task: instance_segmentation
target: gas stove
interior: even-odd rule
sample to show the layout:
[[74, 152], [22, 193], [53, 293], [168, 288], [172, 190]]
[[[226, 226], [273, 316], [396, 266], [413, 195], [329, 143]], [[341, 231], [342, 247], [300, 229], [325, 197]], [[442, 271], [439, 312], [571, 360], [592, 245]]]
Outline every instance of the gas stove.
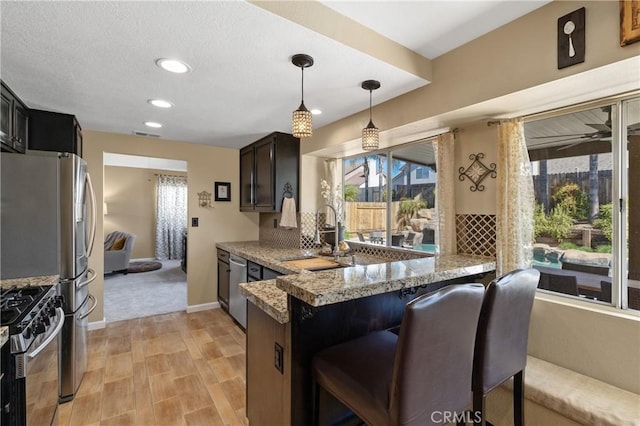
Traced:
[[[58, 376], [58, 355], [59, 351], [58, 338], [64, 324], [64, 312], [61, 307], [63, 301], [57, 294], [57, 287], [50, 285], [5, 288], [1, 290], [0, 297], [1, 325], [9, 327], [9, 344], [4, 346], [2, 356], [2, 409], [0, 415], [0, 422], [9, 426], [29, 426], [39, 424], [54, 424], [58, 400], [58, 392], [41, 392], [42, 389], [57, 389], [59, 385]], [[52, 386], [52, 375], [56, 379]]]
[[13, 287], [2, 290], [0, 294], [0, 325], [8, 326], [12, 353], [20, 353], [26, 351], [33, 341], [47, 330], [56, 314], [56, 307], [60, 306], [61, 302], [57, 296], [55, 287], [51, 285], [37, 286]]

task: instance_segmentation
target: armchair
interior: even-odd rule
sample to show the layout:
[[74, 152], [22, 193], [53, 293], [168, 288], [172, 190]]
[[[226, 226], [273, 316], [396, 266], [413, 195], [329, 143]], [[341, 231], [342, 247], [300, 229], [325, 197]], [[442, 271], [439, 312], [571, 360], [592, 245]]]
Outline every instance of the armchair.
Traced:
[[106, 236], [104, 243], [104, 273], [117, 272], [128, 273], [129, 262], [136, 237], [136, 235], [118, 231], [113, 231]]

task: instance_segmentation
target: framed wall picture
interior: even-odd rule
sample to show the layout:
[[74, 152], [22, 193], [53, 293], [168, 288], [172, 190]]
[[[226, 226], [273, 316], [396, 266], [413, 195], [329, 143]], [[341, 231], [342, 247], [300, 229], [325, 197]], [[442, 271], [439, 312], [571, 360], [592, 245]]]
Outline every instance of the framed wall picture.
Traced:
[[625, 46], [640, 41], [640, 0], [619, 0], [620, 10], [620, 45]]
[[231, 201], [230, 184], [229, 182], [215, 182], [214, 192], [215, 196], [215, 201]]
[[557, 38], [557, 52], [558, 70], [575, 64], [584, 62], [585, 58], [585, 8], [583, 7], [558, 19]]

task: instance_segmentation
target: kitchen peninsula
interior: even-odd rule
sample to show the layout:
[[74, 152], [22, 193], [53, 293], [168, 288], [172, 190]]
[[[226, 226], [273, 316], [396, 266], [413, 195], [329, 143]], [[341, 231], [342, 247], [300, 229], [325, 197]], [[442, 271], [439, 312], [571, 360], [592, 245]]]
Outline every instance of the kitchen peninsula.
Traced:
[[[218, 247], [285, 274], [274, 279], [242, 284], [241, 291], [249, 300], [247, 311], [247, 413], [250, 423], [263, 424], [311, 424], [311, 385], [310, 366], [313, 355], [321, 349], [361, 336], [373, 331], [395, 327], [400, 324], [404, 307], [413, 298], [451, 284], [471, 282], [495, 270], [495, 260], [487, 258], [459, 255], [420, 256], [413, 259], [393, 261], [356, 252], [355, 265], [318, 272], [303, 271], [284, 263], [283, 259], [310, 254], [296, 249], [279, 249], [252, 242], [238, 243], [218, 243]], [[340, 407], [323, 396], [321, 404], [329, 404], [321, 410], [332, 416], [340, 415]], [[321, 423], [330, 420], [321, 418]]]

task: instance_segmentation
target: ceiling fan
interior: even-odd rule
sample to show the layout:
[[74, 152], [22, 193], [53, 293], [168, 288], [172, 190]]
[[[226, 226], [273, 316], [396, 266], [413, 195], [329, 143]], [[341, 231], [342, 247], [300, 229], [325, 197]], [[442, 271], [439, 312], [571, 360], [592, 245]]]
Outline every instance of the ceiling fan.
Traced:
[[[534, 148], [543, 148], [551, 146], [556, 146], [564, 142], [566, 143], [556, 149], [561, 150], [567, 149], [585, 142], [598, 141], [611, 141], [612, 131], [611, 110], [611, 106], [604, 106], [602, 111], [607, 113], [607, 120], [603, 123], [585, 123], [585, 125], [594, 129], [594, 132], [586, 133], [531, 137], [531, 139], [556, 139], [545, 143], [536, 144]], [[627, 135], [636, 135], [640, 134], [640, 122], [629, 126], [627, 130]]]

